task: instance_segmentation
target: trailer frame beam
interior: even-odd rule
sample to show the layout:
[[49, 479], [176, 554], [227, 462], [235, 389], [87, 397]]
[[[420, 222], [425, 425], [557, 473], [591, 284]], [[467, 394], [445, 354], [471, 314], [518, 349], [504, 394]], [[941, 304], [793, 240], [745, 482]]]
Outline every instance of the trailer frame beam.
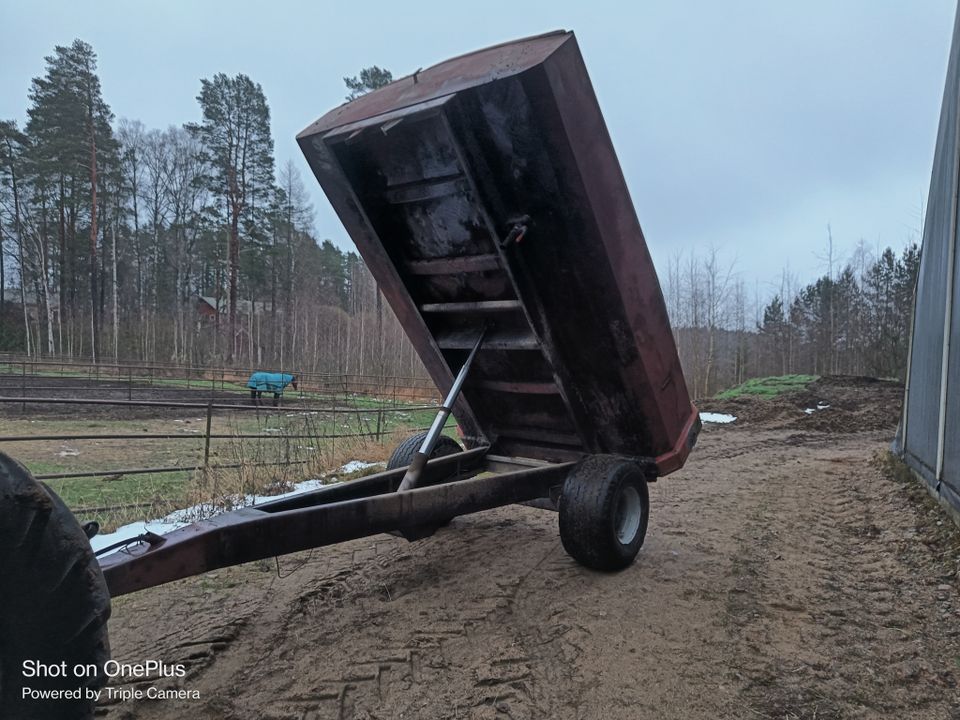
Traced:
[[110, 594], [114, 597], [220, 568], [388, 532], [406, 530], [505, 505], [555, 497], [573, 463], [546, 464], [505, 473], [476, 475], [487, 472], [486, 447], [431, 460], [425, 466], [420, 487], [404, 492], [395, 492], [406, 469], [392, 470], [298, 496], [219, 515], [175, 530], [150, 544], [140, 543], [101, 558], [100, 563]]

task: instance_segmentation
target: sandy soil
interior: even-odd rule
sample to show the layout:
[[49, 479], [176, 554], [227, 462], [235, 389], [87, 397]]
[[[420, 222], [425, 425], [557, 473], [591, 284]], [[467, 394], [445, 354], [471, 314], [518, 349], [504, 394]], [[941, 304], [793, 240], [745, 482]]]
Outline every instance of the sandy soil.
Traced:
[[805, 416], [811, 397], [741, 403], [742, 422], [706, 428], [686, 468], [652, 486], [651, 530], [635, 566], [612, 576], [584, 570], [565, 555], [558, 539], [556, 514], [524, 507], [509, 507], [456, 520], [433, 537], [416, 543], [380, 536], [280, 559], [279, 565], [257, 562], [115, 600], [111, 632], [114, 658], [130, 662], [153, 658], [190, 666], [179, 686], [200, 691], [201, 701], [116, 702], [99, 710], [108, 718], [701, 718], [959, 718], [960, 608], [955, 590], [958, 537], [915, 484], [898, 481], [874, 460], [892, 437], [900, 391], [895, 385], [823, 380], [810, 392], [833, 408]]

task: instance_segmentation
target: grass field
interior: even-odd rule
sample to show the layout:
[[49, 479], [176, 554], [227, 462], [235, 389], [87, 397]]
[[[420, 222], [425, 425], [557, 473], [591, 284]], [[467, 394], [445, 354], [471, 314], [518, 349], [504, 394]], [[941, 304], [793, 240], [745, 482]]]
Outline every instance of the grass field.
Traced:
[[715, 397], [719, 399], [730, 399], [745, 395], [749, 395], [765, 397], [772, 397], [787, 392], [801, 390], [818, 378], [818, 376], [794, 374], [751, 379], [737, 386], [718, 393]]
[[[245, 464], [246, 468], [202, 471], [206, 422], [202, 410], [184, 410], [183, 416], [140, 419], [73, 419], [14, 417], [0, 418], [0, 436], [92, 434], [177, 434], [173, 439], [75, 440], [48, 440], [5, 442], [3, 450], [26, 466], [34, 475], [158, 467], [183, 467], [183, 471], [145, 474], [113, 474], [102, 477], [46, 480], [71, 509], [109, 508], [79, 513], [82, 519], [97, 519], [105, 529], [136, 519], [149, 518], [208, 499], [253, 493], [266, 494], [287, 490], [292, 483], [333, 471], [350, 460], [385, 461], [395, 444], [418, 428], [427, 428], [435, 417], [435, 410], [393, 411], [388, 404], [368, 399], [350, 403], [375, 409], [383, 405], [379, 440], [367, 437], [326, 438], [322, 436], [369, 434], [377, 431], [377, 413], [298, 412], [293, 409], [285, 413], [235, 413], [212, 416], [211, 434], [275, 434], [277, 438], [211, 439], [209, 466]], [[451, 418], [445, 431], [455, 437], [455, 424]], [[308, 435], [303, 438], [290, 438], [286, 435]]]

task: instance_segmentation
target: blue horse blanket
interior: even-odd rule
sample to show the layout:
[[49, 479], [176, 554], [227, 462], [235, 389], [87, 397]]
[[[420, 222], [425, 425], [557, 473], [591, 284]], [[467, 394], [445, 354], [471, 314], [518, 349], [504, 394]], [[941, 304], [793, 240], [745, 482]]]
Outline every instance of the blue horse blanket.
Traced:
[[282, 393], [286, 386], [292, 382], [295, 377], [291, 374], [261, 372], [254, 372], [248, 381], [247, 387], [254, 390], [271, 392]]

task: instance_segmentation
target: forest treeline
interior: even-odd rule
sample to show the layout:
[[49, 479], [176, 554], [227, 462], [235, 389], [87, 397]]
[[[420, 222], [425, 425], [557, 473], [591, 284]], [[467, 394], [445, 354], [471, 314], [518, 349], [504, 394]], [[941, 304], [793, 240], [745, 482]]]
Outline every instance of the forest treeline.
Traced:
[[705, 397], [754, 377], [788, 374], [850, 374], [902, 379], [905, 375], [914, 294], [921, 253], [916, 242], [908, 242], [898, 254], [890, 247], [873, 254], [862, 241], [848, 263], [834, 263], [831, 239], [826, 274], [805, 286], [785, 271], [773, 296], [761, 299], [759, 288], [748, 286], [732, 266], [724, 264], [718, 251], [712, 250], [700, 255], [673, 256], [661, 280], [687, 382], [693, 397]]
[[[261, 86], [245, 75], [217, 75], [199, 81], [197, 121], [180, 127], [148, 128], [136, 120], [115, 118], [101, 88], [94, 49], [79, 39], [47, 56], [45, 71], [30, 83], [26, 125], [0, 120], [0, 349], [39, 355], [286, 368], [314, 371], [400, 376], [424, 374], [418, 360], [359, 257], [315, 236], [312, 209], [294, 163], [276, 168], [268, 102]], [[760, 298], [716, 252], [674, 257], [659, 274], [692, 395], [705, 396], [755, 375], [839, 372], [902, 377], [919, 252], [913, 243], [900, 252], [888, 249], [873, 256], [861, 244], [852, 260], [805, 286], [786, 274], [777, 291]], [[344, 81], [350, 99], [392, 80], [390, 72], [373, 66]]]
[[[198, 121], [181, 127], [147, 128], [135, 120], [116, 120], [103, 96], [92, 46], [78, 40], [47, 57], [45, 74], [33, 79], [28, 94], [27, 122], [22, 130], [15, 121], [0, 122], [0, 234], [4, 261], [0, 266], [0, 304], [3, 308], [0, 346], [33, 354], [137, 359], [201, 364], [265, 365], [323, 371], [404, 375], [419, 372], [419, 364], [393, 317], [382, 306], [371, 277], [357, 255], [313, 236], [313, 212], [293, 162], [276, 169], [269, 109], [262, 87], [244, 75], [217, 75], [199, 82]], [[388, 71], [344, 79], [353, 97], [391, 79]]]

